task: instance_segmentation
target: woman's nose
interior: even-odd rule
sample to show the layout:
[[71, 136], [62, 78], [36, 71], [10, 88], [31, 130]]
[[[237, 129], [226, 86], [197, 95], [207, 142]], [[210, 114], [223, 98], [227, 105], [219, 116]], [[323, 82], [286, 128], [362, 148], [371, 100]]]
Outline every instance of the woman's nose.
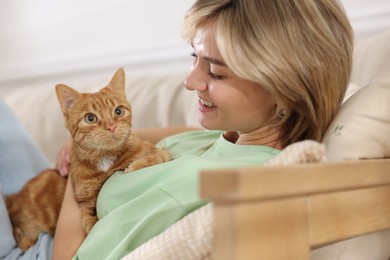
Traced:
[[206, 76], [199, 67], [199, 65], [198, 64], [194, 64], [191, 69], [190, 73], [187, 76], [185, 80], [185, 85], [186, 89], [190, 90], [205, 91], [207, 88], [207, 81], [205, 76]]

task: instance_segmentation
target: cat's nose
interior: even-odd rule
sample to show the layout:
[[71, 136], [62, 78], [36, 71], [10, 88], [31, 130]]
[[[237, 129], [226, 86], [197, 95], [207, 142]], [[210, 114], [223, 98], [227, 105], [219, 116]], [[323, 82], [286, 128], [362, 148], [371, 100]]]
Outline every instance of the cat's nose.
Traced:
[[107, 130], [111, 131], [113, 134], [115, 132], [116, 126], [117, 125], [109, 125], [111, 126], [107, 126], [106, 129]]

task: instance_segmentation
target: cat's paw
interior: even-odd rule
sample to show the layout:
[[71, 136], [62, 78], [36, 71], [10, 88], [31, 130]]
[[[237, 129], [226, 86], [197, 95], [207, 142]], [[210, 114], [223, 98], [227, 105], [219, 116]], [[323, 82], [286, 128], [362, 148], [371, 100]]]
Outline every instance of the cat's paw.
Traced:
[[128, 167], [124, 170], [124, 173], [129, 173], [133, 171], [133, 170], [130, 166]]
[[130, 163], [128, 167], [124, 170], [125, 173], [129, 173], [143, 168], [155, 165], [166, 162], [171, 160], [171, 155], [169, 151], [164, 149], [157, 149], [153, 153], [138, 159]]
[[124, 173], [128, 173], [138, 170], [147, 166], [146, 163], [146, 161], [141, 159], [137, 159], [139, 160], [134, 161], [131, 163], [129, 165], [124, 171]]
[[24, 252], [26, 251], [32, 246], [36, 243], [36, 240], [25, 238], [22, 239], [22, 240], [18, 242], [18, 245], [20, 249]]
[[171, 160], [172, 159], [171, 155], [169, 151], [165, 149], [161, 149], [160, 151], [159, 149], [159, 153], [163, 162], [167, 162]]
[[[26, 251], [32, 246], [36, 243], [37, 237], [32, 234], [27, 234], [30, 236], [25, 235], [21, 228], [20, 228], [17, 226], [15, 226], [14, 229], [14, 237], [16, 241], [19, 248], [24, 252]], [[35, 238], [33, 238], [29, 237], [31, 236]]]

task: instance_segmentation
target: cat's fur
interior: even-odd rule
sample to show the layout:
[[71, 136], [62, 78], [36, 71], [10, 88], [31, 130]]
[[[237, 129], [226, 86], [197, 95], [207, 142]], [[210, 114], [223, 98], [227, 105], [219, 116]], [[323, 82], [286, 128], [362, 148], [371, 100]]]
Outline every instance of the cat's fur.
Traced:
[[[97, 221], [96, 210], [96, 201], [98, 192], [105, 181], [117, 170], [124, 169], [128, 172], [171, 160], [168, 151], [158, 149], [150, 143], [143, 141], [131, 131], [131, 124], [132, 114], [130, 105], [126, 99], [125, 90], [124, 73], [123, 69], [118, 69], [108, 85], [96, 93], [80, 93], [70, 87], [61, 84], [56, 86], [56, 92], [65, 120], [65, 124], [73, 139], [73, 143], [70, 162], [70, 175], [76, 200], [81, 210], [81, 223], [87, 235]], [[64, 191], [66, 180], [61, 177], [56, 170], [47, 170], [28, 182], [18, 194], [7, 197], [7, 205], [14, 231], [14, 235], [20, 248], [24, 250], [34, 244], [40, 232], [45, 231], [53, 235], [56, 225]]]
[[38, 175], [30, 180], [18, 193], [11, 195], [6, 198], [7, 209], [12, 223], [14, 236], [19, 248], [25, 251], [36, 242], [39, 233], [44, 232], [54, 235], [57, 221], [62, 202], [66, 184], [66, 179], [60, 176], [60, 174], [55, 170], [49, 169], [42, 172]]

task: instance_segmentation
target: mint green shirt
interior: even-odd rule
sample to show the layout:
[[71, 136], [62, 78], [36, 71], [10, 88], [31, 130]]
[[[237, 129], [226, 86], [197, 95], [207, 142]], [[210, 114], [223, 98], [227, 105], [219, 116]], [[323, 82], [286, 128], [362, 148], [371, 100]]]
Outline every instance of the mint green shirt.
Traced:
[[119, 259], [133, 250], [151, 238], [157, 235], [188, 214], [206, 204], [207, 202], [199, 197], [198, 173], [203, 169], [260, 165], [277, 155], [280, 151], [270, 147], [254, 145], [236, 145], [225, 140], [221, 131], [207, 131], [203, 130], [187, 132], [167, 138], [158, 144], [159, 147], [169, 149], [174, 160], [130, 173], [117, 172], [106, 181], [98, 195], [97, 206], [97, 212], [99, 220], [78, 251], [74, 259]]

